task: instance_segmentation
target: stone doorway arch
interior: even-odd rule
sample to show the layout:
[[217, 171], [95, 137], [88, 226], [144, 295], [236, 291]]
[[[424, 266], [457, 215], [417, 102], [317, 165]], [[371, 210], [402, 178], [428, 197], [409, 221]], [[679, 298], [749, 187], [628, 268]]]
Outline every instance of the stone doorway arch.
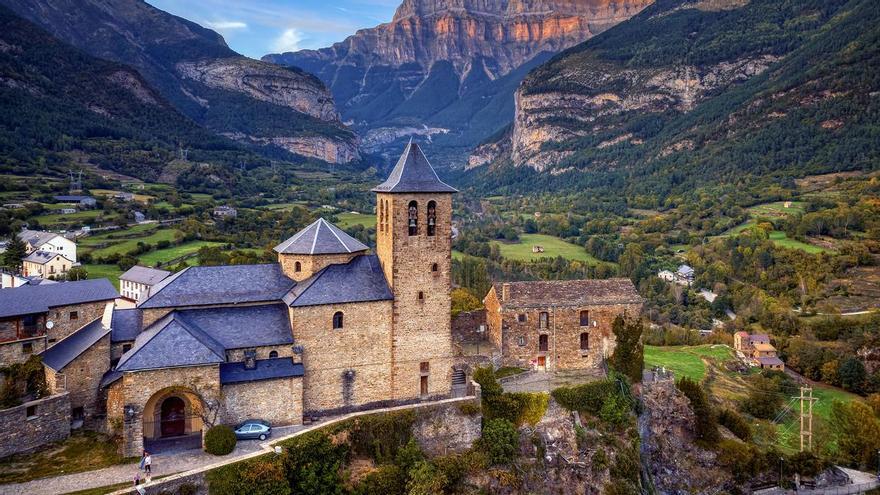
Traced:
[[147, 401], [143, 410], [143, 436], [145, 440], [154, 440], [191, 435], [199, 433], [203, 430], [202, 412], [203, 408], [202, 398], [193, 391], [185, 387], [168, 387], [153, 394]]
[[178, 396], [174, 395], [164, 399], [161, 404], [160, 409], [160, 417], [159, 436], [163, 438], [178, 436], [183, 436], [186, 432], [186, 404], [184, 400]]

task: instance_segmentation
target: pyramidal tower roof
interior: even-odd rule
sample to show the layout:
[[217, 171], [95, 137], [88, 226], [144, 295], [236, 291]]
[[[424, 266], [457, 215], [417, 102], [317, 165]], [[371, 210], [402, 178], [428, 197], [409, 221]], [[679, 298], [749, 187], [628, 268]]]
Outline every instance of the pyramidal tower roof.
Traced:
[[309, 255], [322, 254], [337, 254], [354, 253], [368, 250], [367, 246], [322, 218], [320, 218], [274, 248], [275, 252], [286, 254], [305, 254]]
[[453, 193], [458, 192], [456, 189], [441, 181], [418, 145], [410, 140], [402, 155], [390, 174], [387, 180], [373, 189], [374, 192], [395, 193]]

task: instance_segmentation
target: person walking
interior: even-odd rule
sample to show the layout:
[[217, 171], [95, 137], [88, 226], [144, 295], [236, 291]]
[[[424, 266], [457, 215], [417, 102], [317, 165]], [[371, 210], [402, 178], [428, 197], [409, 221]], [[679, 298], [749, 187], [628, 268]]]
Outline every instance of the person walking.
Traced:
[[143, 487], [141, 483], [140, 472], [138, 472], [135, 477], [134, 482], [134, 487], [138, 494], [141, 495], [145, 495], [146, 491], [144, 487]]
[[150, 453], [146, 451], [144, 451], [144, 459], [143, 457], [144, 470], [147, 476], [151, 478], [151, 462], [152, 462]]

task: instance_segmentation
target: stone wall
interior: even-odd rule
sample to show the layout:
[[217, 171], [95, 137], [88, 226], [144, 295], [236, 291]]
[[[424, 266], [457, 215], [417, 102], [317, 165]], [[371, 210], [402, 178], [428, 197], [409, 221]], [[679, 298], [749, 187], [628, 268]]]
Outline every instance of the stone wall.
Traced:
[[[463, 312], [452, 318], [451, 324], [453, 341], [457, 343], [485, 341], [488, 337], [487, 315], [485, 309], [481, 309], [475, 311]], [[485, 326], [486, 332], [479, 332], [481, 325]]]
[[[586, 369], [600, 366], [604, 358], [611, 355], [616, 344], [612, 329], [613, 320], [619, 315], [638, 316], [642, 307], [638, 304], [606, 305], [591, 305], [568, 307], [553, 306], [520, 308], [504, 308], [499, 305], [493, 289], [487, 297], [486, 303], [489, 314], [490, 338], [497, 339], [501, 334], [502, 365], [528, 367], [543, 357], [545, 361], [547, 370]], [[580, 314], [584, 310], [589, 311], [589, 324], [581, 327]], [[540, 328], [539, 317], [542, 312], [549, 314], [546, 328]], [[581, 333], [588, 334], [588, 349], [582, 350], [580, 345]], [[541, 334], [547, 337], [547, 351], [540, 350], [539, 342]], [[526, 321], [520, 321], [522, 315]]]
[[282, 425], [301, 424], [303, 416], [303, 380], [299, 377], [292, 377], [278, 379], [223, 385], [222, 390], [223, 409], [222, 422], [228, 424], [233, 425], [248, 419], [261, 419], [267, 421], [273, 426]]
[[[378, 194], [379, 210], [379, 222], [377, 229], [377, 251], [384, 271], [394, 294], [393, 325], [393, 399], [398, 400], [448, 396], [451, 390], [452, 361], [451, 310], [451, 221], [452, 195], [448, 193], [425, 194]], [[408, 230], [408, 205], [412, 200], [418, 203], [418, 234], [410, 236]], [[430, 201], [436, 202], [436, 231], [434, 236], [427, 236], [427, 206]], [[427, 376], [427, 393], [422, 393], [422, 378]], [[425, 363], [428, 371], [423, 373]]]
[[503, 326], [500, 300], [493, 286], [486, 295], [483, 301], [485, 307], [486, 315], [488, 339], [499, 351], [502, 347], [502, 328]]
[[109, 333], [58, 372], [46, 367], [47, 382], [50, 391], [55, 392], [67, 391], [70, 396], [70, 408], [83, 408], [83, 424], [88, 427], [95, 427], [99, 416], [103, 416], [105, 412], [105, 406], [99, 385], [104, 373], [108, 371], [110, 366], [110, 335]]
[[284, 345], [268, 346], [264, 346], [246, 349], [230, 349], [226, 351], [227, 361], [230, 362], [241, 362], [245, 361], [245, 351], [253, 349], [256, 353], [256, 359], [261, 360], [270, 358], [270, 352], [276, 352], [278, 357], [292, 357], [292, 345], [288, 344]]
[[[50, 347], [62, 339], [91, 322], [95, 320], [103, 317], [107, 303], [114, 301], [110, 300], [73, 305], [56, 307], [51, 308], [48, 315], [48, 319], [54, 323], [53, 328], [47, 329], [48, 347]], [[71, 314], [75, 312], [75, 317]]]
[[[343, 254], [308, 255], [288, 254], [278, 254], [278, 260], [284, 274], [288, 277], [298, 282], [310, 277], [314, 274], [330, 264], [339, 264], [349, 262], [357, 253], [347, 253]], [[295, 266], [296, 262], [300, 262], [300, 271], [296, 271]]]
[[[0, 437], [0, 459], [13, 454], [33, 451], [43, 445], [53, 442], [61, 441], [67, 438], [70, 432], [70, 403], [68, 394], [63, 393], [41, 399], [28, 402], [18, 406], [0, 411], [0, 432], [4, 432]], [[28, 417], [28, 411], [33, 415]]]
[[[290, 308], [291, 321], [295, 342], [304, 348], [302, 359], [305, 370], [303, 381], [303, 405], [307, 415], [332, 410], [342, 410], [391, 399], [391, 354], [392, 342], [391, 317], [392, 305], [390, 301], [369, 302]], [[342, 311], [344, 324], [342, 329], [332, 329], [333, 314], [337, 311]]]
[[21, 363], [27, 361], [31, 355], [39, 353], [45, 350], [46, 340], [45, 336], [35, 337], [35, 338], [19, 340], [0, 344], [0, 366], [7, 366], [16, 363]]

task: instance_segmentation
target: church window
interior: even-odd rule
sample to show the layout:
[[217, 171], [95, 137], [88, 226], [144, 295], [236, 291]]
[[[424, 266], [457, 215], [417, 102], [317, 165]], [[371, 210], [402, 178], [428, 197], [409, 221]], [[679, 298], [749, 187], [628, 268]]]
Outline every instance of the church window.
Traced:
[[379, 228], [380, 232], [385, 230], [384, 221], [385, 220], [384, 213], [384, 201], [380, 201], [378, 207], [379, 205], [379, 210], [378, 214], [379, 220]]
[[523, 336], [519, 336], [517, 340], [519, 346], [525, 346], [526, 344], [526, 338]]
[[580, 326], [589, 326], [589, 311], [583, 310], [581, 311], [580, 312]]
[[339, 329], [343, 328], [344, 324], [343, 317], [343, 313], [339, 311], [338, 311], [334, 313], [333, 318], [333, 328], [335, 329]]
[[527, 317], [525, 313], [521, 313], [517, 315], [517, 318], [518, 322], [522, 323], [527, 321]]
[[431, 272], [437, 272], [438, 270], [438, 265], [437, 263], [433, 263], [431, 266]]
[[549, 324], [549, 314], [546, 312], [541, 312], [539, 316], [539, 328], [544, 329], [548, 328]]
[[427, 236], [434, 236], [436, 232], [436, 201], [429, 201], [427, 208]]
[[589, 337], [588, 333], [584, 332], [580, 334], [580, 350], [585, 351], [585, 350], [589, 350]]
[[419, 291], [417, 296], [419, 301], [424, 301], [424, 293], [423, 291]]
[[278, 356], [278, 352], [276, 351], [270, 351], [269, 356], [269, 358], [277, 358]]
[[297, 272], [301, 272], [301, 262], [297, 261], [294, 265], [294, 271]]
[[410, 201], [408, 208], [408, 232], [410, 236], [418, 235], [418, 205], [416, 201]]

